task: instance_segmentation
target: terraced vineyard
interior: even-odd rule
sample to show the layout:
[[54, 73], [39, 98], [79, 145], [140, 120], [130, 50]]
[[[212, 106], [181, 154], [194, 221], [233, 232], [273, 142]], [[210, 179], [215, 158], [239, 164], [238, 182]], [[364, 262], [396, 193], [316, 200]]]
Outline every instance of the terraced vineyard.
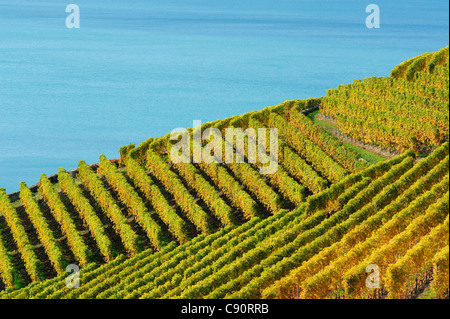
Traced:
[[[289, 117], [273, 112], [270, 118], [278, 124], [286, 142], [279, 147], [279, 154], [284, 158], [276, 174], [264, 176], [259, 173], [257, 164], [176, 164], [168, 161], [165, 152], [170, 146], [169, 136], [148, 140], [138, 147], [129, 146], [122, 148], [122, 168], [101, 155], [99, 164], [91, 167], [81, 160], [75, 179], [61, 168], [58, 175], [58, 182], [54, 186], [46, 176], [42, 176], [38, 192], [33, 195], [23, 182], [21, 186], [20, 201], [12, 204], [5, 193], [1, 192], [2, 212], [2, 248], [5, 253], [2, 274], [4, 286], [12, 288], [61, 274], [70, 262], [83, 266], [90, 262], [108, 262], [120, 254], [131, 257], [146, 249], [162, 250], [169, 242], [185, 243], [200, 234], [210, 234], [226, 226], [235, 226], [256, 217], [264, 218], [283, 210], [290, 210], [302, 204], [308, 196], [324, 190], [333, 182], [369, 165], [337, 139], [328, 134], [328, 149], [324, 150], [296, 128], [303, 122], [311, 126], [310, 120], [300, 113], [305, 108], [318, 104], [320, 99], [287, 102], [276, 108], [290, 109]], [[246, 115], [212, 123], [206, 123], [205, 127], [215, 127], [222, 130], [226, 127], [248, 128], [250, 124], [262, 125], [258, 119], [263, 117], [256, 114], [254, 118]], [[240, 140], [248, 149], [248, 137]], [[289, 138], [293, 131], [296, 141]]]
[[449, 139], [449, 116], [448, 112], [449, 98], [449, 77], [448, 70], [449, 46], [432, 54], [427, 53], [404, 62], [392, 70], [391, 77], [383, 78], [369, 78], [362, 80], [355, 80], [353, 84], [342, 85], [335, 89], [328, 90], [327, 95], [323, 100], [321, 110], [324, 115], [332, 117], [340, 131], [364, 142], [376, 144], [389, 149], [422, 151], [439, 145]]
[[[448, 48], [409, 60], [395, 68], [390, 78], [371, 78], [332, 90], [322, 99], [294, 100], [243, 115], [203, 124], [200, 129], [216, 128], [224, 137], [226, 128], [235, 128], [236, 140], [232, 143], [222, 139], [224, 150], [228, 147], [236, 158], [247, 159], [244, 163], [173, 163], [169, 154], [174, 144], [169, 135], [149, 139], [138, 146], [128, 145], [121, 148], [119, 161], [100, 156], [98, 165], [88, 165], [82, 161], [74, 175], [60, 168], [55, 184], [44, 174], [34, 194], [23, 182], [20, 189], [20, 200], [12, 202], [9, 195], [0, 189], [0, 267], [2, 298], [260, 298], [411, 297], [422, 282], [431, 281], [438, 296], [444, 296], [448, 289], [448, 76]], [[362, 155], [310, 119], [307, 114], [318, 108], [325, 115], [333, 118], [340, 131], [362, 141], [404, 152], [400, 156], [371, 165]], [[252, 141], [263, 137], [274, 145], [258, 128], [277, 128], [279, 138], [277, 152], [264, 154], [278, 159], [276, 174], [260, 175], [261, 164], [247, 161], [255, 151]], [[70, 264], [80, 265], [82, 285], [77, 289], [67, 289], [65, 267]], [[380, 289], [367, 289], [367, 265], [377, 265], [380, 270]], [[190, 149], [208, 149], [207, 143], [197, 144], [194, 138]], [[430, 152], [426, 158], [416, 158], [417, 153]], [[191, 137], [195, 135], [196, 128], [188, 130]]]
[[[381, 277], [383, 288], [395, 296], [406, 296], [410, 293], [411, 277], [405, 276], [397, 279], [396, 274], [412, 273], [421, 275], [435, 265], [433, 260], [442, 260], [443, 249], [448, 245], [448, 169], [449, 161], [447, 142], [423, 160], [414, 165], [413, 153], [409, 152], [392, 160], [379, 163], [359, 173], [348, 176], [324, 192], [310, 197], [299, 207], [290, 211], [280, 211], [267, 218], [256, 217], [238, 227], [228, 226], [212, 234], [201, 234], [183, 245], [177, 245], [173, 242], [158, 252], [147, 250], [128, 259], [121, 255], [109, 263], [99, 267], [88, 266], [82, 271], [83, 285], [78, 289], [65, 288], [64, 276], [51, 280], [33, 284], [26, 288], [5, 294], [1, 297], [75, 298], [234, 298], [295, 297], [299, 294], [306, 297], [326, 297], [341, 293], [347, 296], [370, 294], [364, 284], [367, 275], [365, 271], [366, 263], [384, 265], [381, 274], [386, 268], [386, 276]], [[419, 252], [428, 258], [413, 258]], [[444, 263], [440, 263], [439, 271], [443, 271]]]

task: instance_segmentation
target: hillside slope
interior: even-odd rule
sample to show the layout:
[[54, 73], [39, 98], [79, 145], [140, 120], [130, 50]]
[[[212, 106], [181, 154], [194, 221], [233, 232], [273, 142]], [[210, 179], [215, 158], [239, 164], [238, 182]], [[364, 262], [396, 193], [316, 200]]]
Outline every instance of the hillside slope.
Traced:
[[327, 95], [322, 101], [321, 111], [324, 115], [332, 117], [340, 131], [349, 135], [361, 141], [381, 146], [388, 149], [405, 151], [411, 148], [417, 152], [425, 153], [449, 139], [449, 80], [448, 69], [449, 47], [433, 53], [428, 53], [404, 62], [392, 70], [391, 77], [383, 78], [369, 78], [362, 80], [355, 80], [353, 84], [342, 85], [335, 89], [328, 90]]
[[[365, 269], [367, 264], [377, 264], [381, 266], [383, 292], [395, 297], [407, 297], [411, 292], [411, 281], [416, 274], [422, 275], [439, 263], [438, 271], [442, 272], [446, 264], [437, 259], [448, 244], [448, 170], [449, 160], [447, 142], [424, 160], [414, 165], [414, 160], [410, 152], [389, 161], [379, 163], [357, 174], [351, 175], [322, 193], [309, 197], [305, 204], [291, 211], [281, 211], [266, 219], [256, 218], [238, 227], [227, 227], [213, 234], [200, 236], [180, 246], [170, 244], [157, 253], [147, 250], [129, 259], [121, 256], [110, 263], [100, 267], [87, 266], [81, 273], [83, 284], [78, 290], [65, 288], [64, 276], [7, 294], [2, 294], [4, 298], [26, 297], [47, 298], [249, 298], [272, 297], [333, 297], [337, 294], [348, 296], [374, 294], [364, 284], [367, 276]], [[419, 252], [423, 258], [413, 259]], [[442, 291], [438, 282], [435, 286]]]
[[[225, 128], [278, 128], [279, 140], [276, 154], [279, 165], [275, 174], [260, 175], [260, 164], [243, 163], [239, 164], [173, 163], [168, 154], [173, 145], [169, 135], [149, 139], [138, 146], [130, 145], [121, 148], [119, 164], [101, 155], [98, 165], [89, 165], [81, 161], [75, 178], [60, 168], [55, 185], [43, 174], [35, 194], [22, 182], [19, 201], [12, 203], [9, 196], [0, 189], [0, 290], [7, 288], [0, 296], [5, 298], [24, 297], [202, 298], [207, 297], [221, 298], [300, 297], [305, 298], [389, 296], [394, 297], [411, 297], [410, 279], [427, 282], [435, 275], [434, 288], [442, 296], [449, 285], [442, 281], [448, 276], [448, 212], [448, 48], [409, 60], [395, 68], [390, 78], [371, 78], [332, 90], [322, 99], [294, 100], [239, 116], [203, 124], [200, 129], [215, 128], [225, 136]], [[403, 152], [400, 156], [371, 165], [357, 149], [348, 146], [305, 115], [318, 108], [325, 115], [333, 118], [340, 130], [359, 140]], [[70, 264], [80, 265], [83, 282], [81, 289], [68, 290], [64, 285], [65, 267]], [[230, 146], [235, 156], [251, 157], [250, 141], [261, 136], [245, 137], [241, 130], [235, 143]], [[374, 290], [365, 289], [366, 267], [373, 264], [381, 268], [381, 288]], [[415, 158], [417, 153], [431, 154], [419, 162]], [[189, 135], [194, 136], [195, 130], [190, 128]]]
[[[310, 106], [318, 104], [320, 99], [286, 102], [275, 108], [282, 110], [290, 109], [289, 113], [270, 113], [270, 125], [278, 126], [281, 139], [278, 151], [279, 165], [276, 173], [271, 175], [260, 175], [257, 164], [173, 164], [167, 158], [166, 150], [170, 148], [168, 136], [156, 139], [150, 139], [138, 147], [127, 146], [121, 149], [123, 167], [119, 167], [101, 155], [99, 165], [89, 166], [81, 160], [75, 179], [61, 167], [56, 185], [51, 184], [47, 176], [42, 176], [37, 193], [32, 193], [25, 184], [21, 184], [20, 201], [11, 204], [8, 196], [0, 190], [1, 215], [0, 224], [0, 241], [3, 253], [3, 282], [6, 287], [18, 287], [64, 273], [65, 265], [73, 263], [83, 266], [90, 262], [109, 262], [120, 253], [130, 257], [147, 248], [159, 250], [172, 241], [184, 243], [200, 234], [208, 234], [226, 226], [238, 225], [255, 217], [264, 218], [284, 209], [290, 210], [302, 204], [308, 196], [321, 192], [332, 184], [353, 172], [357, 172], [369, 166], [359, 155], [319, 127], [312, 125], [311, 121], [300, 112]], [[264, 116], [247, 114], [246, 115], [206, 124], [201, 128], [214, 127], [222, 130], [231, 126], [247, 128], [250, 122], [255, 127], [266, 125], [259, 121]], [[242, 140], [248, 150], [248, 137]]]

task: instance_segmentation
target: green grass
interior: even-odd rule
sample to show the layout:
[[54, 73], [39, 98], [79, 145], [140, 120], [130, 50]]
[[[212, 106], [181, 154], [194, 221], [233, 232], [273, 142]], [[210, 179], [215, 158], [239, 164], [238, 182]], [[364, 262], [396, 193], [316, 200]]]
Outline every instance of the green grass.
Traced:
[[[343, 143], [344, 146], [351, 149], [355, 152], [362, 158], [371, 164], [375, 164], [386, 159], [387, 158], [377, 154], [361, 148], [349, 143]], [[334, 125], [330, 123], [323, 121], [317, 119], [316, 116], [320, 111], [321, 110], [316, 110], [308, 115], [307, 117], [309, 118], [315, 123], [319, 125], [323, 128], [328, 131], [330, 131], [330, 129], [337, 130], [339, 129]]]
[[387, 158], [382, 156], [366, 150], [358, 147], [349, 143], [343, 143], [344, 145], [345, 146], [351, 149], [356, 152], [359, 156], [371, 164], [375, 164], [381, 161], [383, 161], [387, 159]]
[[317, 124], [327, 131], [331, 134], [330, 130], [338, 130], [337, 126], [334, 125], [325, 121], [318, 120], [316, 116], [319, 112], [320, 114], [320, 110], [317, 110], [313, 112], [307, 115], [307, 116], [313, 123]]
[[436, 292], [431, 288], [427, 289], [426, 289], [421, 295], [419, 299], [436, 299], [437, 295], [436, 297]]
[[334, 125], [330, 123], [323, 121], [317, 119], [316, 116], [319, 112], [320, 114], [320, 110], [317, 110], [307, 115], [308, 118], [312, 120], [312, 122], [319, 125], [326, 130], [333, 129], [337, 130], [337, 127]]
[[320, 109], [317, 110], [308, 114], [307, 117], [314, 121], [315, 117], [320, 111]]

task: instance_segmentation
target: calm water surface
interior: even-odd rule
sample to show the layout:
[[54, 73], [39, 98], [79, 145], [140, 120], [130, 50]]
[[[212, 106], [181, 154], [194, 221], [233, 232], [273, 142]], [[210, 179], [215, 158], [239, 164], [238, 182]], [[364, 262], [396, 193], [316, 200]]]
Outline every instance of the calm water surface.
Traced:
[[[69, 170], [77, 167], [79, 159], [93, 164], [101, 153], [111, 158], [118, 157], [118, 147], [130, 143], [139, 143], [150, 136], [161, 136], [177, 127], [190, 127], [194, 119], [210, 121], [277, 104], [288, 99], [318, 97], [326, 95], [326, 89], [364, 77], [389, 75], [389, 71], [399, 62], [427, 51], [435, 51], [448, 45], [448, 1], [360, 1], [216, 0], [166, 1], [146, 0], [109, 1], [104, 0], [42, 1], [0, 0], [0, 186], [11, 192], [16, 191], [21, 180], [30, 185], [38, 181], [41, 173], [52, 174], [61, 166]], [[365, 6], [371, 3], [379, 4], [381, 12], [381, 29], [367, 29]], [[65, 6], [71, 3], [79, 4], [81, 16], [81, 29], [67, 29]]]

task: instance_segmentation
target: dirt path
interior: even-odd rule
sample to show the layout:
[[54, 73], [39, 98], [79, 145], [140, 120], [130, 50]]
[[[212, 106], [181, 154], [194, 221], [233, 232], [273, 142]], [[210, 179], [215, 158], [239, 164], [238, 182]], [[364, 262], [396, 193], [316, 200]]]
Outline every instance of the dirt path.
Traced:
[[384, 157], [389, 158], [393, 158], [401, 154], [401, 152], [390, 150], [371, 144], [362, 142], [343, 133], [338, 130], [335, 123], [334, 119], [330, 117], [326, 116], [321, 113], [319, 113], [314, 116], [317, 120], [325, 122], [330, 124], [334, 127], [326, 128], [330, 133], [344, 142], [351, 144], [355, 146]]
[[422, 291], [412, 298], [413, 299], [425, 299], [425, 297], [428, 297], [430, 289], [431, 289], [431, 283], [429, 283], [424, 287], [423, 287]]

